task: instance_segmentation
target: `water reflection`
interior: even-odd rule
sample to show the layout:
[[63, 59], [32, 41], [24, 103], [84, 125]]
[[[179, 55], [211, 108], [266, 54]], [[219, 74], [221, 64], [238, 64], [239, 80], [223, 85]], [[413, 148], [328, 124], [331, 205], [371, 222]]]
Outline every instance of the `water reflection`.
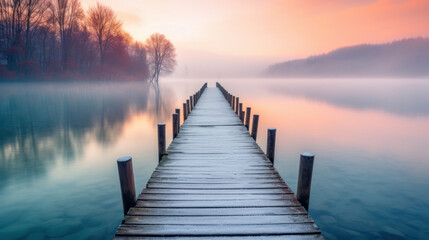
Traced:
[[362, 110], [371, 109], [384, 111], [395, 115], [414, 116], [425, 116], [429, 115], [429, 96], [427, 92], [429, 88], [429, 82], [424, 79], [420, 80], [412, 79], [354, 79], [282, 79], [280, 84], [268, 87], [273, 93], [286, 95], [303, 97], [307, 99], [324, 102], [332, 105], [337, 106]]
[[2, 83], [0, 90], [0, 152], [0, 189], [12, 179], [28, 181], [44, 174], [47, 170], [47, 165], [53, 165], [60, 159], [66, 162], [76, 160], [81, 156], [85, 144], [94, 141], [105, 147], [114, 143], [123, 130], [125, 121], [133, 115], [146, 113], [153, 118], [153, 122], [166, 118], [172, 106], [171, 94], [161, 95], [160, 87], [157, 85], [135, 82], [107, 83], [63, 83]]

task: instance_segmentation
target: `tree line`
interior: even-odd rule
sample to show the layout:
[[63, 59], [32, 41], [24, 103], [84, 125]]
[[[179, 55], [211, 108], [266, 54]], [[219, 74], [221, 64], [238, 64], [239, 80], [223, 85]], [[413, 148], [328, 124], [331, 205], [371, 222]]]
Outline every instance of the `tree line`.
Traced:
[[157, 82], [160, 74], [173, 72], [176, 63], [175, 58], [176, 54], [174, 46], [164, 35], [156, 33], [150, 36], [145, 43], [133, 40], [130, 34], [124, 31], [122, 24], [113, 10], [109, 7], [99, 3], [91, 7], [85, 12], [82, 7], [80, 0], [0, 0], [0, 79], [28, 78], [35, 79], [39, 78], [46, 79], [52, 78], [75, 79], [150, 79]]

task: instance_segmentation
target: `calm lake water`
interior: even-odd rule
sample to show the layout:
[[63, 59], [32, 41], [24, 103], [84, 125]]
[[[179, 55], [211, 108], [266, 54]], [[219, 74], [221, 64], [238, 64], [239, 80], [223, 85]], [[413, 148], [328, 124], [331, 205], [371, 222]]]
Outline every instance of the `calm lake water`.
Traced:
[[[296, 190], [296, 185], [300, 152], [307, 151], [316, 154], [309, 212], [328, 239], [429, 239], [429, 80], [347, 79], [208, 79], [209, 87], [217, 80], [260, 116], [258, 143], [265, 150], [267, 127], [277, 127], [276, 167], [292, 189]], [[196, 92], [206, 80], [163, 79], [158, 90], [149, 84], [133, 82], [15, 83], [0, 83], [0, 239], [111, 239], [122, 219], [122, 208], [116, 164], [116, 158], [126, 155], [132, 155], [137, 192], [143, 189], [157, 163], [156, 123], [167, 123], [167, 139], [171, 140], [171, 113], [182, 104], [185, 98]]]

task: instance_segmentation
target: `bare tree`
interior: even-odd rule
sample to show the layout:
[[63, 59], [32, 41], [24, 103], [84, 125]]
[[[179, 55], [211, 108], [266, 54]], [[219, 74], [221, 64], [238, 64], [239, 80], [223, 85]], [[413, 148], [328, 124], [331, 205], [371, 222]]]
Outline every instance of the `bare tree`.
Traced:
[[148, 63], [150, 67], [151, 73], [152, 74], [151, 79], [152, 82], [158, 82], [160, 75], [165, 75], [170, 74], [173, 72], [176, 65], [176, 54], [174, 45], [162, 34], [154, 33], [146, 40], [146, 44], [148, 57]]
[[24, 22], [25, 10], [25, 5], [23, 0], [0, 0], [0, 24], [2, 43], [2, 50], [5, 54], [7, 59], [7, 63], [10, 69], [14, 70], [17, 69], [18, 62], [23, 48], [22, 43], [22, 35], [24, 30], [25, 20]]
[[24, 0], [25, 16], [25, 59], [29, 59], [32, 52], [33, 51], [32, 46], [32, 41], [33, 35], [41, 25], [46, 19], [45, 14], [49, 6], [49, 0]]
[[97, 2], [96, 6], [92, 7], [88, 10], [87, 23], [90, 30], [95, 36], [97, 39], [99, 51], [101, 65], [105, 65], [104, 64], [106, 49], [110, 47], [116, 36], [120, 35], [122, 31], [122, 23], [118, 20], [116, 15], [112, 9]]
[[53, 0], [51, 7], [52, 16], [56, 24], [58, 25], [61, 44], [61, 50], [63, 66], [63, 72], [67, 67], [68, 56], [70, 49], [73, 33], [78, 28], [84, 16], [84, 12], [81, 6], [80, 0]]

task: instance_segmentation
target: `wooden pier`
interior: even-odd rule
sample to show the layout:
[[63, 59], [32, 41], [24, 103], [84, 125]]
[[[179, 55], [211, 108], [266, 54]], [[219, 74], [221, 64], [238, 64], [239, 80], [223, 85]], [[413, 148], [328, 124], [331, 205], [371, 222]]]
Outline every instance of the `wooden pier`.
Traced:
[[[244, 122], [241, 110], [234, 108], [238, 103], [232, 95], [225, 95], [223, 88], [203, 88], [185, 105], [192, 109], [185, 122], [177, 129], [178, 133], [165, 152], [142, 193], [138, 196], [134, 207], [129, 208], [122, 224], [118, 227], [115, 238], [116, 240], [130, 239], [182, 240], [187, 239], [319, 239], [324, 239], [319, 229], [273, 166], [272, 162], [261, 149], [249, 133], [249, 115]], [[182, 112], [186, 114], [187, 108]]]

